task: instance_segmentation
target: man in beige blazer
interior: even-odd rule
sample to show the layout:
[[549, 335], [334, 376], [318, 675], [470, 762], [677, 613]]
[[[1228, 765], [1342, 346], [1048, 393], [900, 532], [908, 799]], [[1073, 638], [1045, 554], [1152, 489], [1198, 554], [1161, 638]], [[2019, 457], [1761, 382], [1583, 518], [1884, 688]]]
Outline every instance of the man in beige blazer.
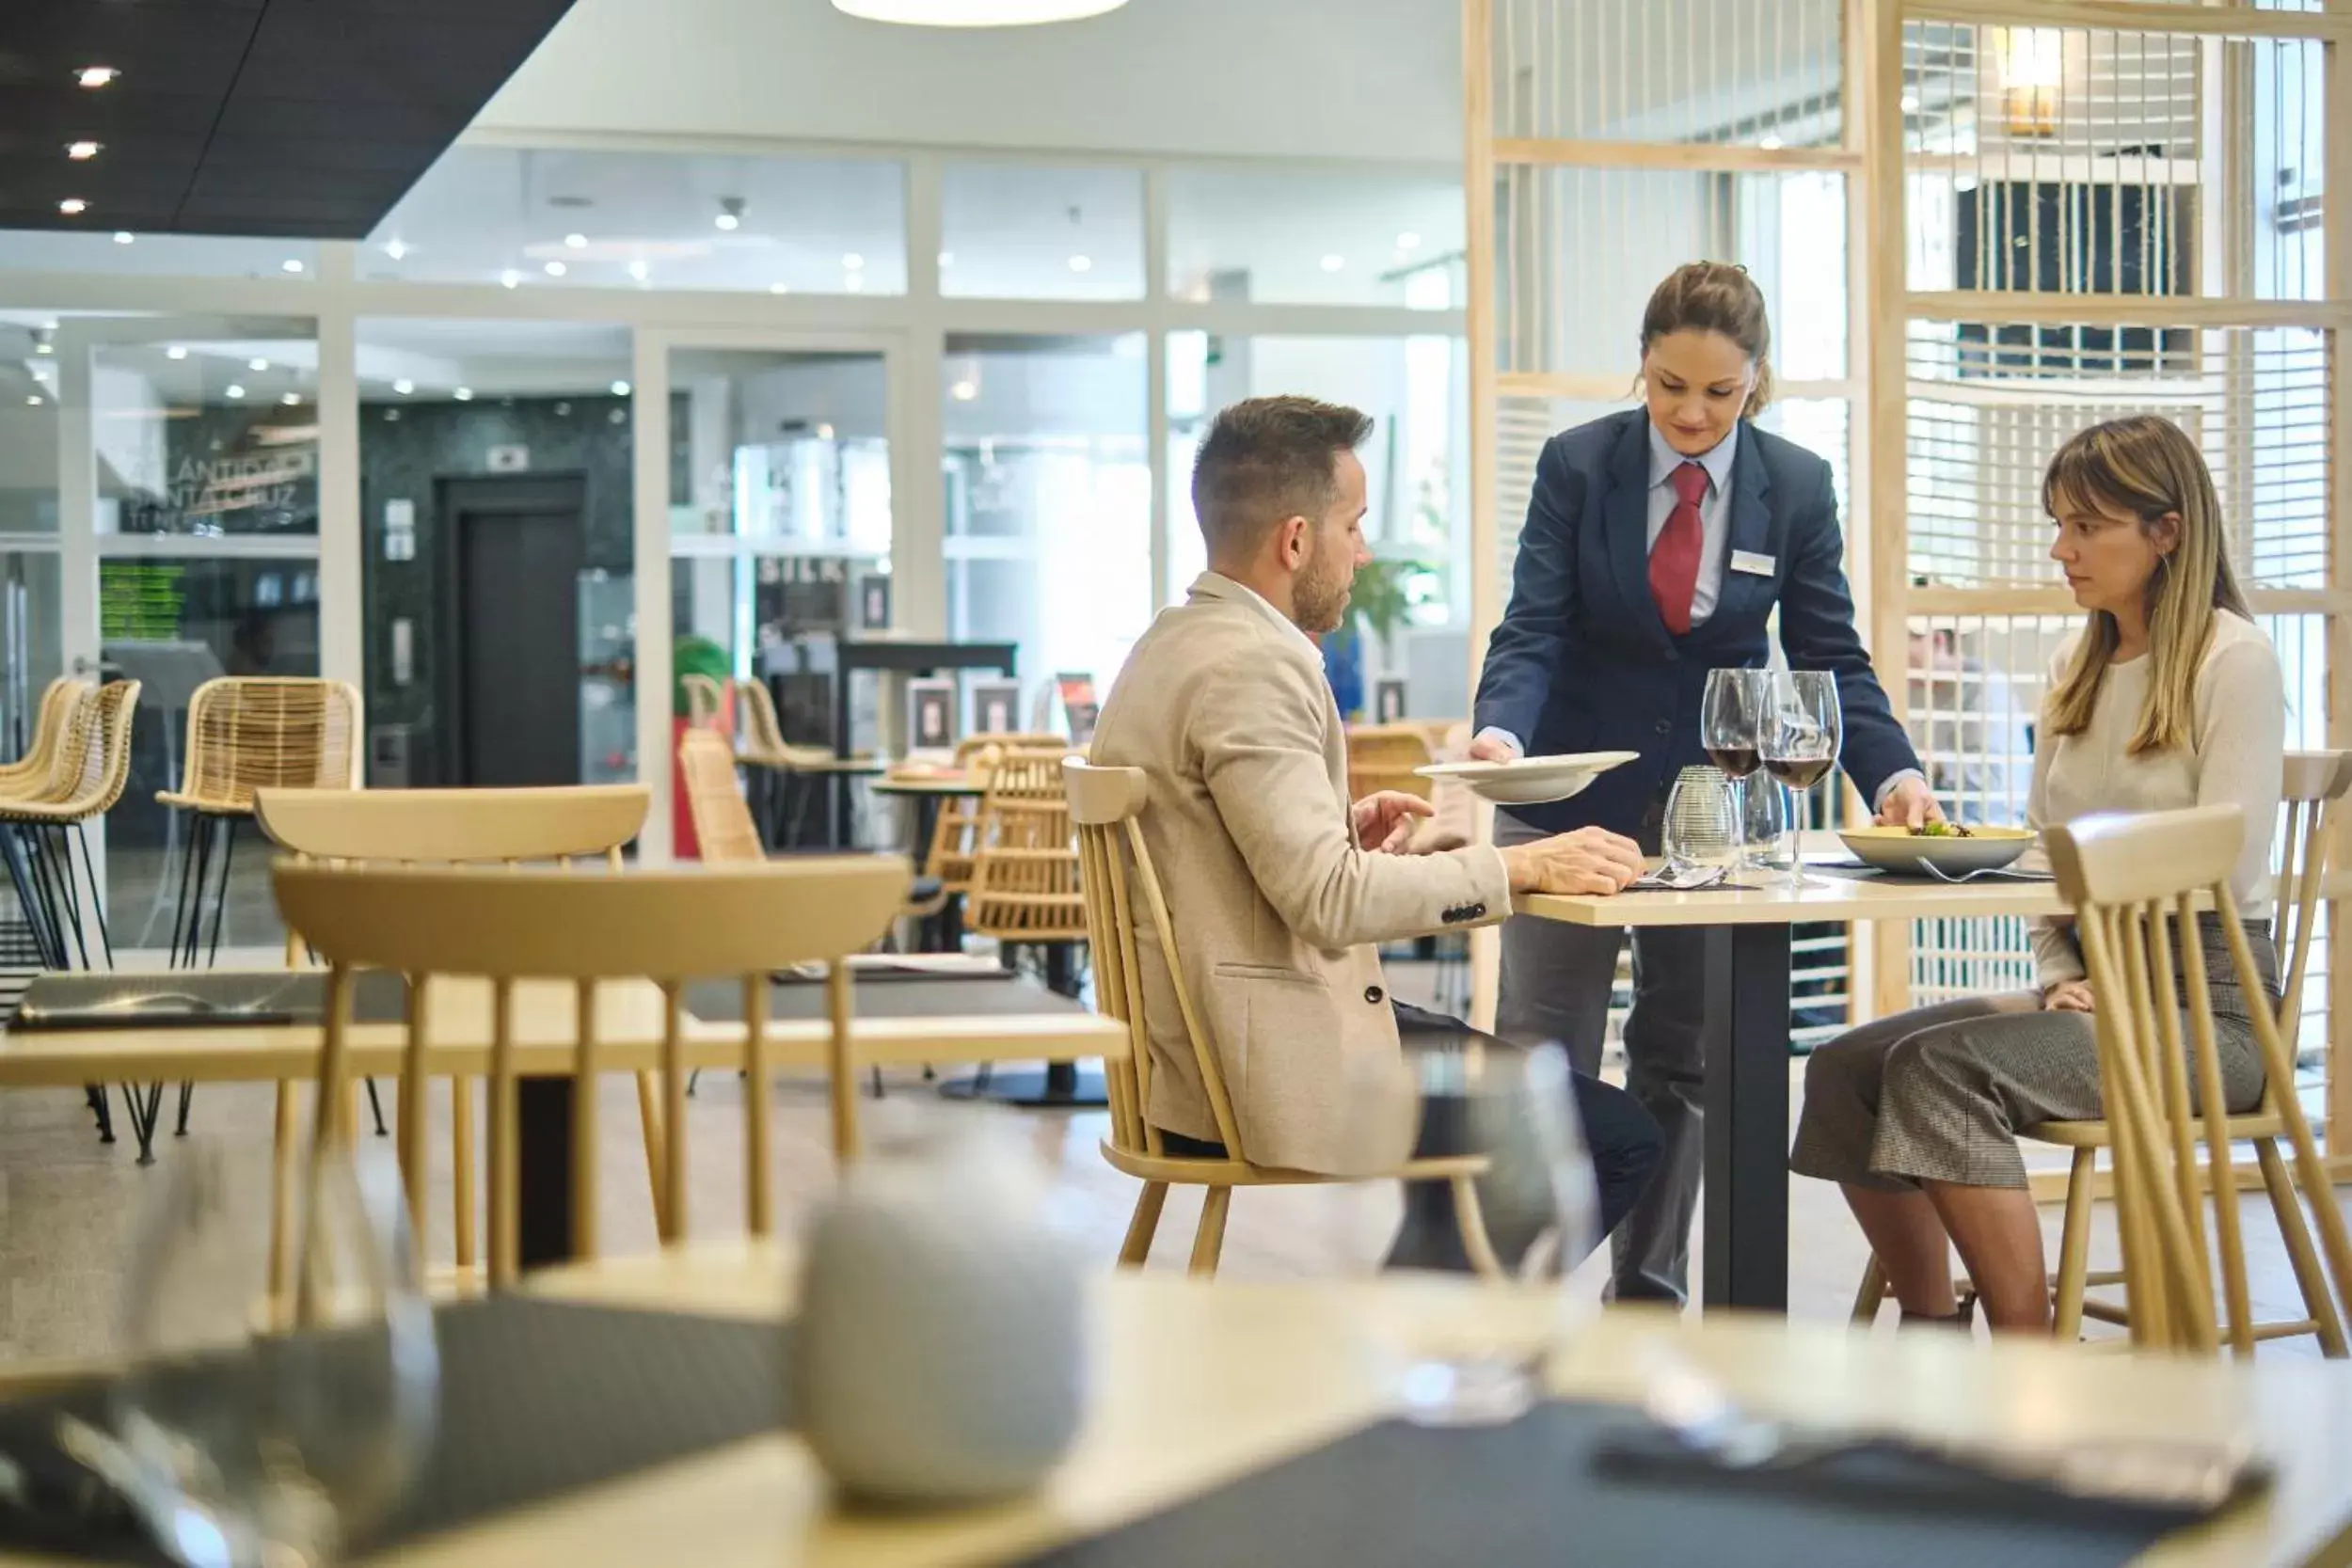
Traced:
[[[1196, 455], [1192, 493], [1211, 563], [1182, 606], [1164, 610], [1130, 655], [1101, 712], [1089, 756], [1098, 765], [1141, 768], [1150, 783], [1141, 828], [1166, 887], [1197, 1009], [1218, 1053], [1247, 1159], [1266, 1165], [1335, 1173], [1367, 1168], [1360, 1135], [1365, 1097], [1397, 1089], [1406, 1075], [1401, 1031], [1421, 1045], [1474, 1037], [1463, 1024], [1390, 1001], [1376, 944], [1502, 921], [1518, 891], [1615, 893], [1642, 873], [1642, 854], [1632, 841], [1595, 827], [1503, 849], [1480, 844], [1427, 855], [1406, 852], [1427, 802], [1397, 791], [1347, 800], [1345, 732], [1311, 637], [1341, 626], [1357, 566], [1371, 559], [1360, 531], [1367, 485], [1357, 451], [1372, 425], [1358, 410], [1283, 396], [1239, 403], [1217, 415]], [[1173, 1152], [1218, 1153], [1216, 1127], [1182, 1027], [1167, 967], [1148, 939], [1141, 956], [1154, 1069], [1146, 1114]], [[1591, 1079], [1577, 1079], [1578, 1108], [1595, 1161], [1604, 1235], [1638, 1196], [1660, 1155], [1657, 1125], [1629, 1095]], [[1446, 1153], [1465, 1133], [1422, 1124], [1421, 1152]]]

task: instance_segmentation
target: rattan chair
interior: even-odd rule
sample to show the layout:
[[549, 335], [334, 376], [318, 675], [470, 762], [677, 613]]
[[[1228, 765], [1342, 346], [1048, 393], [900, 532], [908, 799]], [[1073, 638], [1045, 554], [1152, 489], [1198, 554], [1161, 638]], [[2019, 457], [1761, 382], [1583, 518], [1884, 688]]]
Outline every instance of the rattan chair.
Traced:
[[[1233, 1187], [1326, 1183], [1342, 1178], [1260, 1165], [1249, 1162], [1219, 1057], [1196, 1009], [1196, 993], [1186, 976], [1179, 936], [1140, 825], [1148, 791], [1142, 769], [1094, 767], [1073, 759], [1065, 764], [1068, 808], [1076, 824], [1087, 917], [1093, 938], [1095, 1007], [1127, 1025], [1129, 1051], [1105, 1066], [1112, 1126], [1100, 1149], [1110, 1166], [1143, 1182], [1120, 1256], [1121, 1265], [1137, 1268], [1146, 1262], [1170, 1184], [1198, 1185], [1206, 1189], [1188, 1269], [1196, 1275], [1215, 1275]], [[1153, 1063], [1138, 952], [1148, 939], [1167, 967], [1185, 1039], [1229, 1158], [1169, 1155], [1165, 1152], [1160, 1132], [1147, 1118]], [[1445, 1180], [1451, 1189], [1467, 1251], [1477, 1273], [1495, 1279], [1504, 1273], [1485, 1229], [1475, 1180], [1488, 1166], [1483, 1155], [1408, 1160], [1392, 1173], [1400, 1180]]]
[[[2278, 1026], [2291, 1035], [2299, 1022], [2301, 999], [2338, 803], [2352, 787], [2352, 752], [2290, 752], [2283, 768], [2280, 836], [2285, 849], [2272, 924], [2273, 943], [2284, 968]], [[2052, 1280], [2053, 1333], [2062, 1340], [2078, 1338], [2084, 1318], [2129, 1326], [2129, 1307], [2093, 1297], [2089, 1291], [2123, 1283], [2123, 1272], [2089, 1269], [2090, 1222], [2097, 1196], [2097, 1155], [2114, 1145], [2110, 1119], [2040, 1124], [2022, 1131], [2021, 1137], [2072, 1151], [2058, 1270]], [[2231, 1139], [2251, 1145], [2277, 1218], [2292, 1247], [2303, 1229], [2292, 1183], [2276, 1144], [2284, 1123], [2266, 1111], [2227, 1118]], [[2304, 1318], [2251, 1324], [2255, 1340], [2316, 1334], [2327, 1354], [2344, 1354], [2344, 1336], [2327, 1312], [2324, 1282], [2298, 1265], [2297, 1277], [2308, 1313]], [[1858, 1291], [1853, 1315], [1862, 1323], [1875, 1320], [1885, 1293], [1885, 1280], [1874, 1259]]]
[[680, 676], [680, 684], [687, 697], [689, 727], [698, 729], [712, 729], [720, 726], [724, 709], [724, 688], [717, 678], [698, 673], [689, 673]]
[[[860, 856], [582, 877], [548, 870], [431, 869], [278, 863], [273, 875], [280, 909], [329, 963], [327, 1017], [313, 1137], [314, 1159], [348, 1146], [352, 1135], [347, 1055], [353, 975], [360, 968], [387, 969], [411, 976], [412, 998], [436, 976], [471, 975], [491, 981], [496, 1031], [490, 1052], [489, 1277], [494, 1289], [514, 1285], [518, 1274], [517, 1082], [511, 1021], [516, 982], [553, 978], [577, 985], [580, 1025], [574, 1064], [571, 1186], [574, 1256], [592, 1259], [598, 1252], [597, 983], [644, 978], [660, 986], [666, 1016], [660, 1071], [666, 1091], [663, 1241], [675, 1247], [687, 1237], [689, 1203], [681, 990], [691, 978], [739, 979], [748, 1036], [745, 1048], [746, 1214], [754, 1237], [773, 1234], [766, 1025], [771, 975], [800, 962], [831, 961], [831, 1059], [846, 1064], [851, 1001], [850, 972], [838, 960], [868, 944], [903, 905], [909, 868], [901, 857]], [[433, 1069], [432, 1008], [413, 1005], [402, 1078], [404, 1103]], [[414, 1204], [421, 1172], [407, 1172]]]
[[981, 801], [968, 902], [968, 927], [1003, 944], [1084, 943], [1089, 934], [1070, 810], [1064, 792], [1063, 763], [1071, 753], [1066, 745], [1004, 750], [993, 760]]
[[[253, 809], [262, 831], [297, 863], [357, 865], [497, 865], [510, 868], [542, 863], [614, 874], [623, 869], [623, 848], [639, 834], [648, 809], [649, 792], [640, 784], [567, 787], [387, 790], [264, 788], [255, 793]], [[477, 1262], [474, 1095], [470, 1079], [452, 1074], [451, 1088], [454, 1258], [462, 1280]], [[291, 1260], [288, 1231], [294, 1191], [297, 1086], [281, 1082], [278, 1090], [273, 1162], [273, 1224], [269, 1266], [274, 1289], [282, 1292]], [[403, 1080], [398, 1114], [400, 1159], [421, 1201], [427, 1117], [422, 1081]], [[636, 1074], [648, 1179], [657, 1217], [663, 1212], [661, 1086], [656, 1073]]]
[[[2239, 986], [2251, 997], [2264, 988], [2228, 884], [2245, 841], [2245, 816], [2233, 804], [2174, 812], [2094, 817], [2047, 831], [2045, 840], [2061, 892], [2075, 911], [2077, 931], [2094, 1000], [2106, 1140], [2111, 1149], [2131, 1339], [2137, 1348], [2214, 1354], [2225, 1341], [2240, 1357], [2251, 1356], [2259, 1336], [2249, 1299], [2233, 1144], [2254, 1136], [2286, 1247], [2313, 1323], [2291, 1332], [2316, 1332], [2330, 1357], [2345, 1355], [2342, 1307], [2352, 1299], [2352, 1240], [2296, 1089], [2294, 1058], [2277, 1017], [2257, 1006], [2250, 1021], [2267, 1078], [2258, 1115], [2236, 1118], [2226, 1112], [2208, 981], [2199, 955], [2197, 901], [2205, 896], [2227, 939]], [[2185, 1006], [2174, 1006], [2174, 953], [2184, 954]], [[2293, 1177], [2283, 1169], [2274, 1141], [2283, 1135], [2293, 1155]], [[2315, 1253], [2301, 1208], [2309, 1202], [2323, 1247]], [[2214, 1261], [2218, 1259], [2222, 1309], [2217, 1317]]]
[[94, 689], [94, 683], [81, 677], [62, 675], [48, 683], [38, 709], [35, 729], [21, 758], [0, 765], [0, 795], [41, 793], [50, 787], [53, 763], [79, 703]]
[[758, 781], [754, 816], [770, 848], [789, 847], [798, 843], [809, 802], [818, 798], [810, 784], [828, 782], [836, 776], [836, 754], [828, 747], [792, 744], [785, 738], [777, 711], [767, 685], [755, 678], [739, 678], [734, 684], [739, 725], [735, 755], [751, 779]]
[[[949, 798], [940, 801], [931, 827], [923, 867], [926, 874], [939, 879], [950, 897], [967, 895], [971, 883], [981, 802], [976, 798]], [[954, 764], [983, 784], [993, 761], [991, 752], [1062, 748], [1065, 753], [1071, 749], [1063, 737], [1041, 732], [970, 736], [960, 740], [955, 750]]]

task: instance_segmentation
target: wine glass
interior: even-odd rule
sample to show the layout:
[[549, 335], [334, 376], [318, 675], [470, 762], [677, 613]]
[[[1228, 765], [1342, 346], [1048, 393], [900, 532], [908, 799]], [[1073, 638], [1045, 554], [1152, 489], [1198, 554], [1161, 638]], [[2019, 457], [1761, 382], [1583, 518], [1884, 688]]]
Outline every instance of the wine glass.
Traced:
[[1742, 860], [1740, 788], [1716, 768], [1695, 766], [1682, 769], [1669, 792], [1662, 823], [1661, 847], [1667, 873], [1677, 883], [1716, 881]]
[[[1515, 1420], [1542, 1397], [1549, 1357], [1581, 1316], [1566, 1289], [1567, 1275], [1599, 1240], [1597, 1186], [1576, 1104], [1575, 1076], [1557, 1044], [1528, 1050], [1435, 1027], [1406, 1029], [1401, 1056], [1344, 1073], [1333, 1113], [1341, 1136], [1340, 1175], [1332, 1181], [1282, 1190], [1279, 1200], [1296, 1206], [1297, 1234], [1322, 1237], [1318, 1268], [1332, 1277], [1399, 1282], [1349, 1319], [1350, 1349], [1364, 1355], [1391, 1405], [1406, 1419], [1424, 1425], [1486, 1425]], [[1408, 1158], [1483, 1155], [1467, 1205], [1447, 1175], [1404, 1183], [1392, 1175]]]
[[1773, 674], [1770, 718], [1762, 735], [1761, 753], [1764, 769], [1788, 790], [1790, 829], [1792, 836], [1789, 886], [1793, 890], [1803, 885], [1804, 820], [1801, 795], [1832, 772], [1837, 761], [1842, 738], [1842, 719], [1835, 673], [1820, 671], [1787, 671]]
[[[1762, 734], [1772, 711], [1772, 672], [1759, 669], [1715, 669], [1708, 672], [1702, 705], [1702, 744], [1714, 766], [1738, 784], [1742, 821], [1749, 816], [1751, 790], [1747, 782], [1759, 767]], [[1751, 864], [1743, 833], [1733, 870], [1743, 871]]]
[[289, 1237], [299, 1248], [294, 1301], [264, 1300], [257, 1293], [248, 1238], [258, 1205], [236, 1203], [222, 1150], [197, 1145], [177, 1160], [147, 1218], [130, 1286], [125, 1337], [133, 1366], [115, 1389], [113, 1418], [129, 1493], [159, 1544], [188, 1568], [323, 1568], [391, 1513], [421, 1463], [437, 1417], [437, 1358], [431, 1309], [422, 1292], [396, 1168], [380, 1160], [360, 1171], [340, 1147], [317, 1163]]

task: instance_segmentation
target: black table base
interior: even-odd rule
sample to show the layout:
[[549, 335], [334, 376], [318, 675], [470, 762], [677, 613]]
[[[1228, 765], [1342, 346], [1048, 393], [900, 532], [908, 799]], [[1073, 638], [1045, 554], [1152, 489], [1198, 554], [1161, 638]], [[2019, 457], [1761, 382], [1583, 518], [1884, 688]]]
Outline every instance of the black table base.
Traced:
[[1776, 923], [1708, 927], [1706, 939], [1703, 1306], [1787, 1311], [1788, 1239], [1788, 1189], [1791, 927]]
[[945, 1098], [968, 1101], [985, 1101], [1025, 1108], [1102, 1108], [1108, 1103], [1102, 1069], [1073, 1063], [1053, 1063], [1041, 1070], [983, 1071], [967, 1078], [941, 1083], [938, 1092]]

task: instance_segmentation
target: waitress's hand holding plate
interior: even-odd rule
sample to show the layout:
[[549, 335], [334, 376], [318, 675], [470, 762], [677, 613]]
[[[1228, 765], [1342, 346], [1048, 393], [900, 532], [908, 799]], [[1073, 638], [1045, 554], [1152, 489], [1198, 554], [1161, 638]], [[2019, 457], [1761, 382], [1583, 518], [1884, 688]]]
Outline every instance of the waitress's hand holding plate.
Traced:
[[1565, 800], [1581, 792], [1601, 773], [1638, 759], [1634, 752], [1603, 752], [1518, 758], [1502, 761], [1473, 760], [1428, 765], [1415, 770], [1418, 775], [1434, 779], [1453, 779], [1495, 803], [1506, 805], [1538, 804]]

